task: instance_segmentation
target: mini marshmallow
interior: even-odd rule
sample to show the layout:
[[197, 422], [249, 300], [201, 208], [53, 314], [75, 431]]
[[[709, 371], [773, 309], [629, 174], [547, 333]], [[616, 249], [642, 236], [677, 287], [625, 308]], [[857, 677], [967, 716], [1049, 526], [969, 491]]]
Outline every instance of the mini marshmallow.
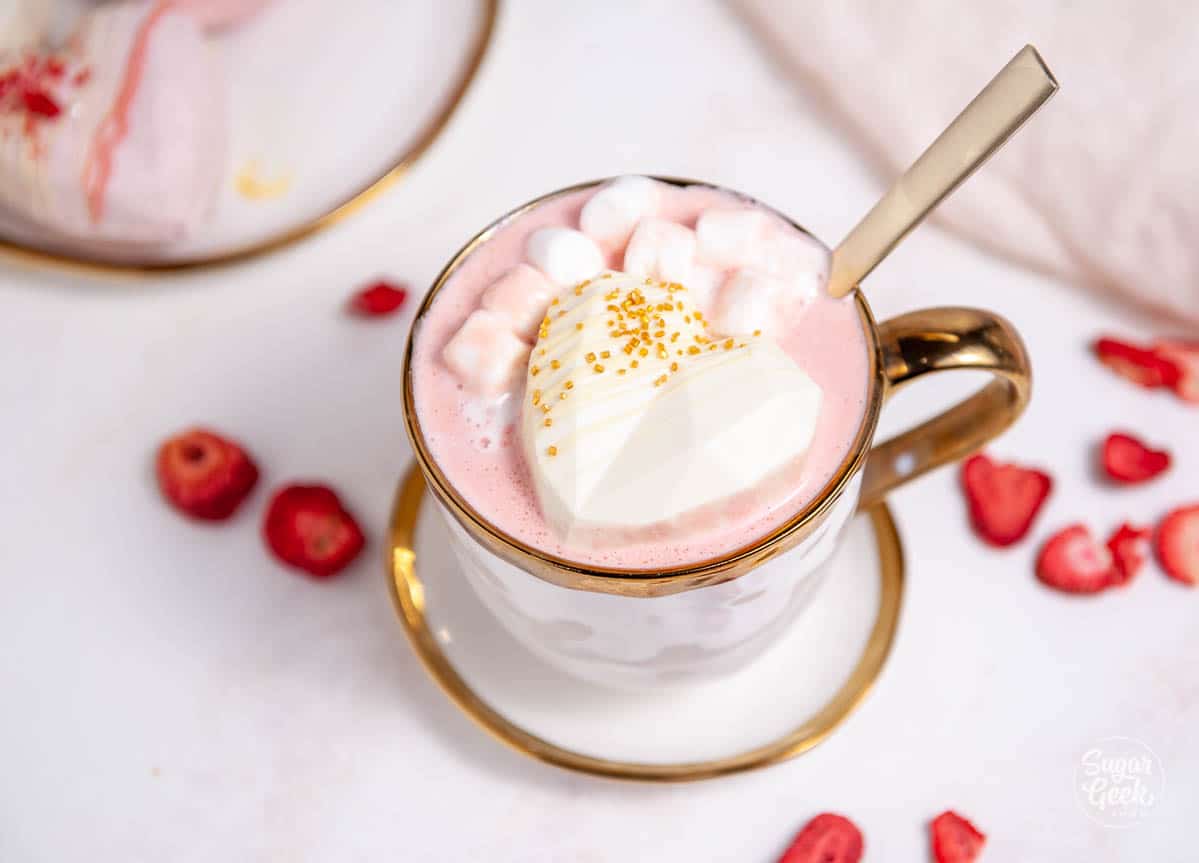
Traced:
[[723, 270], [697, 264], [693, 266], [691, 278], [685, 284], [692, 303], [705, 314], [711, 314], [720, 288], [728, 274]]
[[591, 238], [577, 230], [561, 227], [547, 227], [535, 231], [529, 238], [526, 245], [526, 258], [557, 286], [573, 285], [596, 275], [604, 269], [605, 260], [602, 251]]
[[686, 285], [692, 279], [696, 247], [695, 233], [686, 227], [667, 220], [653, 218], [642, 220], [632, 234], [624, 255], [624, 272], [639, 278], [652, 278]]
[[744, 209], [732, 210], [710, 209], [700, 214], [696, 224], [697, 246], [697, 256], [703, 263], [722, 269], [732, 269], [759, 265], [765, 239], [773, 226], [770, 217], [759, 209]]
[[803, 274], [817, 274], [822, 282], [827, 279], [830, 265], [830, 252], [823, 244], [811, 237], [782, 227], [777, 227], [765, 237], [756, 267], [784, 279], [798, 278]]
[[490, 285], [482, 295], [480, 306], [505, 318], [516, 333], [527, 340], [532, 339], [555, 291], [553, 284], [537, 269], [523, 262], [510, 270]]
[[487, 396], [496, 396], [513, 387], [523, 374], [531, 347], [513, 334], [505, 317], [485, 309], [480, 309], [471, 313], [460, 329], [445, 346], [442, 356], [445, 363], [467, 389], [474, 393]]
[[660, 184], [643, 176], [623, 176], [603, 185], [583, 206], [580, 217], [580, 228], [606, 251], [612, 252], [625, 245], [638, 223], [644, 218], [653, 216], [657, 211], [661, 194]]
[[787, 292], [787, 285], [783, 280], [759, 270], [744, 268], [732, 274], [720, 289], [710, 321], [717, 333], [727, 336], [752, 335], [756, 333], [770, 338], [777, 334], [780, 328], [779, 301]]

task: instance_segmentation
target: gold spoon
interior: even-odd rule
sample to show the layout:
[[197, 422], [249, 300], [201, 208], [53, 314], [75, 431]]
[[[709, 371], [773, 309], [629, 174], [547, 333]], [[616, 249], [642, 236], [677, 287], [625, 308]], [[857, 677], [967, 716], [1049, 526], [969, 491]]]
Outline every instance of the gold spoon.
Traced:
[[928, 213], [997, 151], [1056, 91], [1059, 85], [1034, 47], [1027, 44], [1005, 66], [900, 177], [834, 250], [828, 289], [833, 297], [842, 297], [854, 289]]

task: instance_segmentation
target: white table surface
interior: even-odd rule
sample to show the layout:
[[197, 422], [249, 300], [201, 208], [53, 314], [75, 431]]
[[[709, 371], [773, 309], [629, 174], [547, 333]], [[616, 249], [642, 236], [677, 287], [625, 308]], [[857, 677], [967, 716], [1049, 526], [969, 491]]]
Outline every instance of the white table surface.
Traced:
[[[393, 619], [380, 564], [384, 526], [397, 479], [411, 458], [401, 428], [399, 373], [408, 319], [365, 323], [345, 318], [340, 307], [354, 284], [382, 272], [425, 285], [470, 233], [518, 201], [580, 179], [623, 172], [658, 172], [717, 180], [779, 205], [825, 238], [838, 238], [882, 190], [848, 145], [777, 72], [725, 9], [713, 4], [562, 4], [545, 1], [508, 7], [480, 80], [442, 140], [401, 185], [359, 216], [295, 249], [229, 270], [136, 282], [103, 282], [52, 272], [0, 268], [0, 403], [3, 407], [0, 568], [0, 861], [218, 861], [773, 861], [798, 826], [819, 810], [846, 812], [865, 830], [868, 860], [927, 860], [926, 820], [948, 806], [970, 815], [992, 838], [985, 859], [997, 861], [1194, 860], [1193, 815], [1199, 805], [1199, 595], [1169, 582], [1151, 565], [1128, 591], [1088, 601], [1051, 594], [1031, 577], [1035, 546], [1056, 527], [1083, 518], [1104, 534], [1125, 516], [1152, 522], [1171, 506], [1197, 497], [1196, 409], [1133, 389], [1087, 358], [1086, 341], [1104, 328], [1149, 336], [1164, 325], [991, 258], [929, 226], [918, 231], [869, 282], [878, 316], [939, 303], [979, 304], [1006, 314], [1024, 334], [1037, 370], [1036, 395], [1027, 414], [993, 452], [1051, 466], [1059, 484], [1031, 539], [1010, 552], [988, 552], [967, 530], [955, 473], [943, 470], [893, 497], [907, 549], [909, 587], [896, 648], [873, 694], [838, 733], [806, 757], [763, 772], [681, 787], [636, 786], [565, 774], [501, 748], [455, 711], [422, 671]], [[186, 522], [163, 506], [152, 479], [152, 452], [163, 436], [191, 422], [207, 422], [246, 441], [264, 468], [264, 483], [232, 524], [209, 529]], [[295, 478], [322, 478], [339, 487], [370, 532], [371, 548], [344, 578], [320, 585], [281, 569], [264, 552], [257, 525], [269, 488]], [[1080, 750], [1109, 734], [1137, 737], [1154, 749], [1166, 771], [1166, 791], [1148, 820], [1125, 831], [1101, 827], [1081, 813], [1072, 787]], [[1141, 490], [1108, 491], [1090, 476], [1093, 442], [1122, 424], [1176, 450], [1173, 474]], [[921, 386], [895, 400], [887, 426], [927, 413], [967, 385], [954, 381]]]

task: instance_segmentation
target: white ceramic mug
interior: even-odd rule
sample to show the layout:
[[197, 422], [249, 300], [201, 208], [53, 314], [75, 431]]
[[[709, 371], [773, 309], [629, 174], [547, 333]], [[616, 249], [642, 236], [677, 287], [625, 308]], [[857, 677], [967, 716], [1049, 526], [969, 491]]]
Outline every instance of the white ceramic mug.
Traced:
[[[720, 557], [672, 569], [627, 571], [580, 565], [536, 550], [499, 530], [457, 493], [429, 453], [415, 410], [411, 374], [412, 340], [410, 336], [404, 375], [404, 419], [418, 465], [449, 528], [456, 557], [480, 598], [517, 640], [550, 664], [586, 680], [625, 688], [656, 687], [675, 681], [712, 678], [739, 668], [767, 647], [796, 617], [818, 586], [820, 566], [829, 558], [854, 511], [879, 503], [890, 489], [941, 464], [963, 457], [1002, 431], [1018, 417], [1029, 399], [1031, 376], [1026, 352], [1018, 335], [1005, 320], [989, 312], [959, 308], [928, 308], [876, 325], [862, 293], [854, 291], [860, 319], [870, 350], [870, 394], [853, 444], [833, 477], [805, 506], [779, 528], [747, 546], [731, 549]], [[955, 369], [986, 370], [996, 377], [983, 389], [928, 421], [886, 442], [872, 443], [879, 414], [885, 399], [897, 388], [927, 373]], [[442, 271], [417, 313], [414, 334], [440, 289], [462, 261], [504, 223], [553, 198], [606, 182], [601, 180], [553, 192], [506, 214], [467, 243]], [[656, 178], [670, 184], [697, 185], [696, 181]]]

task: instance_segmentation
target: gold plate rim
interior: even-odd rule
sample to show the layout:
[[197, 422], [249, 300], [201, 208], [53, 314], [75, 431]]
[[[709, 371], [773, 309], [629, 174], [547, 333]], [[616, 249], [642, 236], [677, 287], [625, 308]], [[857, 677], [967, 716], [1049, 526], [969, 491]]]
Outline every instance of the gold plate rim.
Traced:
[[388, 169], [320, 216], [255, 243], [217, 254], [172, 261], [129, 263], [108, 262], [101, 259], [42, 250], [0, 237], [0, 261], [22, 265], [62, 270], [96, 276], [143, 276], [166, 273], [202, 271], [238, 263], [289, 247], [353, 215], [395, 185], [430, 148], [449, 124], [477, 78], [481, 66], [493, 43], [501, 0], [483, 0], [482, 19], [465, 64], [445, 103], [426, 125], [412, 145], [397, 157]]
[[724, 758], [696, 762], [657, 764], [604, 759], [579, 753], [553, 743], [508, 720], [472, 690], [440, 648], [425, 622], [423, 584], [416, 573], [415, 528], [427, 486], [418, 468], [412, 464], [398, 488], [391, 516], [387, 566], [389, 592], [397, 615], [414, 650], [428, 674], [451, 701], [479, 727], [510, 748], [536, 760], [571, 771], [613, 779], [649, 782], [690, 782], [759, 769], [794, 758], [824, 741], [862, 702], [880, 674], [893, 645], [904, 590], [905, 570], [902, 542], [886, 502], [867, 511], [877, 543], [881, 586], [879, 606], [868, 641], [849, 677], [827, 703], [795, 729], [777, 740]]

